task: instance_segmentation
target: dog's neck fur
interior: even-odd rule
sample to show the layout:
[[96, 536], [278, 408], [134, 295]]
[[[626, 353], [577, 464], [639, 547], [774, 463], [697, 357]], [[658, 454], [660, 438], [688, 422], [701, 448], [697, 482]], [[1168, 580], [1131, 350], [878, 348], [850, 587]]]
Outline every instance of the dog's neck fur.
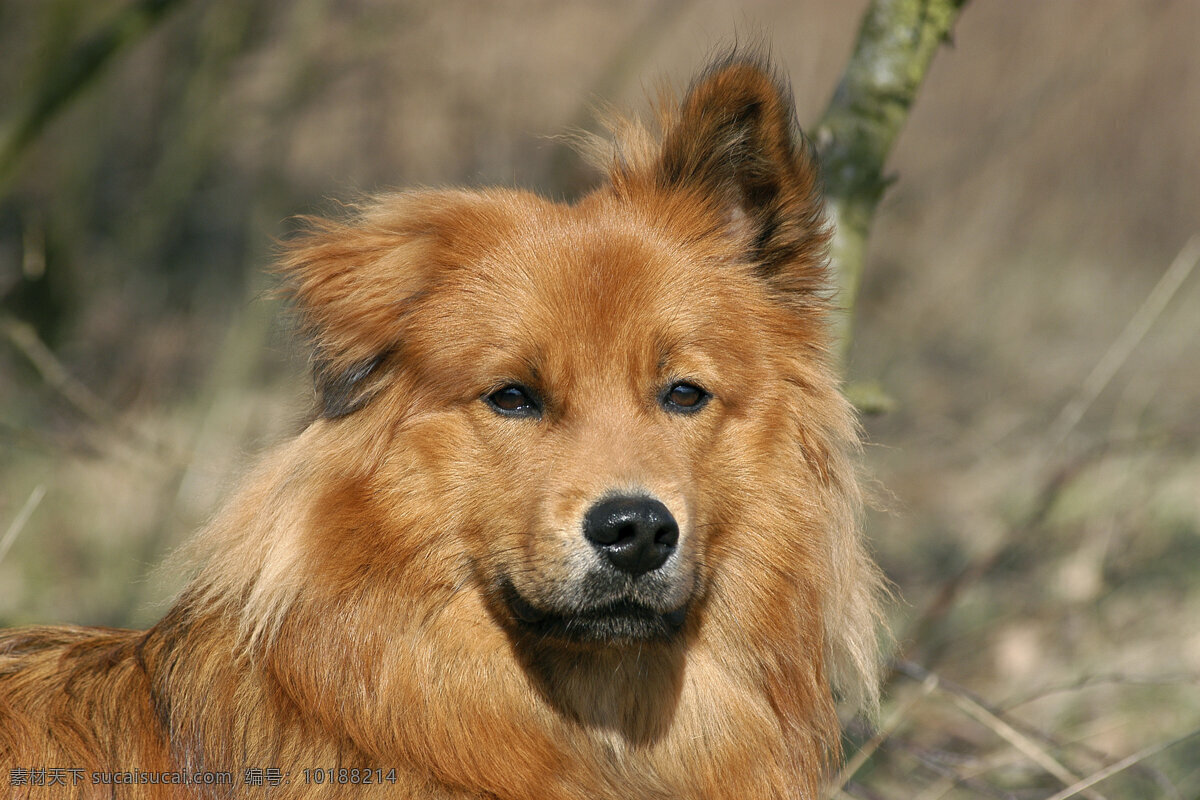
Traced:
[[[661, 798], [815, 797], [824, 765], [817, 755], [836, 723], [830, 701], [814, 704], [804, 696], [804, 719], [780, 717], [789, 693], [768, 676], [745, 675], [745, 665], [722, 663], [702, 637], [689, 648], [660, 646], [656, 651], [564, 655], [542, 672], [554, 681], [526, 672], [483, 627], [475, 631], [475, 645], [451, 654], [406, 633], [374, 637], [355, 653], [340, 632], [299, 636], [301, 620], [289, 621], [259, 655], [225, 653], [205, 641], [229, 642], [234, 619], [216, 612], [193, 618], [183, 603], [146, 634], [138, 650], [149, 676], [168, 761], [194, 771], [286, 764], [395, 769], [397, 795], [418, 797]], [[204, 712], [216, 694], [238, 712], [219, 721]], [[484, 610], [464, 593], [448, 614]], [[558, 775], [555, 784], [524, 785], [530, 775]], [[296, 658], [290, 648], [315, 649], [328, 656]], [[288, 727], [273, 731], [267, 720], [289, 720]], [[313, 663], [314, 670], [299, 675], [289, 667]], [[394, 669], [386, 659], [407, 659], [403, 669]], [[806, 794], [794, 795], [797, 785], [807, 786]]]

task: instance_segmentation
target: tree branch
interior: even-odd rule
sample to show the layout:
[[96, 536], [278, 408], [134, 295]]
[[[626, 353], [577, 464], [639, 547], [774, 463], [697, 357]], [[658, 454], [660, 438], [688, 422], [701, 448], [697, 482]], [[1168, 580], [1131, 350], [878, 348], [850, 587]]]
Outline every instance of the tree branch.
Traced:
[[968, 0], [873, 0], [865, 13], [853, 54], [827, 110], [815, 127], [815, 136], [824, 174], [827, 212], [835, 230], [830, 257], [838, 282], [840, 314], [836, 329], [841, 354], [844, 358], [850, 345], [853, 311], [862, 271], [868, 231], [877, 205], [891, 180], [882, 174], [885, 162], [939, 45], [948, 39], [951, 27]]

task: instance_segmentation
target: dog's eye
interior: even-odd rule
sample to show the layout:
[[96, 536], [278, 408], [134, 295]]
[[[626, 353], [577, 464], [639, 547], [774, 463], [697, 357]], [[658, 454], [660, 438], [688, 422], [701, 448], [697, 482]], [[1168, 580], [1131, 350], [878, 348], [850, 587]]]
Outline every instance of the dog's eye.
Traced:
[[542, 409], [531, 391], [521, 385], [511, 384], [490, 393], [484, 397], [485, 402], [495, 411], [503, 416], [524, 417], [539, 417]]
[[705, 405], [710, 396], [705, 390], [693, 384], [681, 381], [673, 384], [669, 387], [662, 397], [661, 402], [665, 410], [680, 413], [689, 413], [697, 411]]

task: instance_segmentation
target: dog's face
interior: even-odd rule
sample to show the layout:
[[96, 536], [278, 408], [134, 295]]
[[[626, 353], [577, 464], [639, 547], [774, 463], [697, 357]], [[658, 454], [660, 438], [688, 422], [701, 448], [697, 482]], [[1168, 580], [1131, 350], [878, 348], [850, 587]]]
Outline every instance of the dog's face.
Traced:
[[731, 70], [694, 88], [655, 150], [621, 155], [607, 185], [572, 206], [517, 192], [424, 192], [386, 198], [352, 226], [325, 225], [292, 249], [289, 264], [315, 342], [324, 424], [335, 430], [355, 414], [354, 432], [372, 431], [371, 501], [396, 529], [421, 505], [427, 516], [398, 535], [423, 537], [480, 590], [503, 625], [546, 641], [575, 646], [612, 646], [679, 637], [708, 593], [718, 549], [738, 549], [739, 542], [720, 541], [765, 470], [777, 472], [792, 441], [794, 393], [803, 390], [797, 355], [811, 357], [820, 347], [821, 230], [813, 165], [793, 141], [787, 101], [761, 72]]
[[456, 445], [456, 457], [439, 461], [446, 488], [463, 502], [463, 533], [482, 581], [523, 629], [571, 642], [606, 642], [671, 637], [684, 625], [690, 604], [704, 592], [708, 539], [719, 528], [721, 489], [712, 473], [730, 461], [729, 449], [773, 417], [769, 411], [779, 403], [762, 377], [780, 372], [768, 359], [778, 345], [770, 337], [783, 316], [752, 269], [720, 235], [687, 240], [683, 233], [606, 195], [566, 208], [521, 195], [492, 201], [488, 229], [470, 231], [471, 241], [435, 279], [438, 288], [417, 299], [406, 322], [404, 362], [414, 364], [430, 432]]

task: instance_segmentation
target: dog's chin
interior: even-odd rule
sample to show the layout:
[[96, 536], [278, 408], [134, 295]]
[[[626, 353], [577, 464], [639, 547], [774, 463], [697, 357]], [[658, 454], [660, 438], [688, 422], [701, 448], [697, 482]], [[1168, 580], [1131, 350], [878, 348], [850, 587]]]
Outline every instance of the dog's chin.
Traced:
[[627, 599], [622, 599], [576, 611], [562, 611], [539, 608], [522, 597], [510, 584], [504, 588], [505, 601], [518, 628], [543, 643], [556, 643], [588, 647], [617, 647], [628, 644], [671, 641], [679, 635], [687, 619], [688, 605], [684, 604], [677, 608], [664, 612]]

